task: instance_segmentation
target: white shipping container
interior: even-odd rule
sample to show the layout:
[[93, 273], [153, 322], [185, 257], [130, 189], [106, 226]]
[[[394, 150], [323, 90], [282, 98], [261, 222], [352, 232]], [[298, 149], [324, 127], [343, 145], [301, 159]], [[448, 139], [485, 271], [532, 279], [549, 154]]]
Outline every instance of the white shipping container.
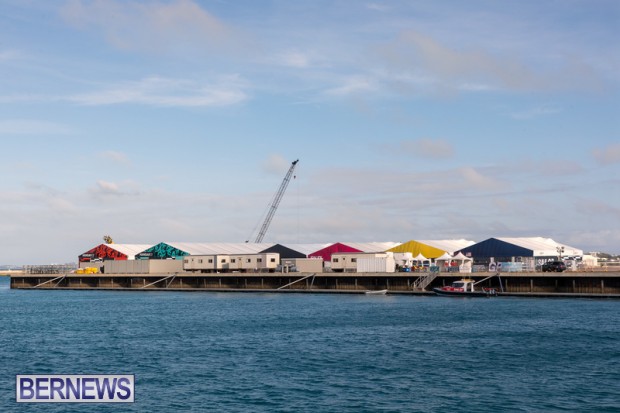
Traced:
[[289, 258], [281, 260], [281, 266], [277, 267], [279, 272], [313, 272], [318, 273], [323, 272], [323, 264], [324, 262], [322, 258]]
[[[332, 255], [331, 265], [331, 269], [336, 272], [361, 272], [358, 268], [358, 261], [361, 259], [385, 258], [394, 264], [390, 272], [394, 272], [395, 262], [392, 252], [384, 252], [382, 253], [336, 253]], [[386, 272], [384, 269], [377, 272]], [[367, 270], [362, 272], [368, 272]]]
[[386, 273], [391, 273], [395, 272], [395, 266], [396, 264], [394, 258], [390, 256], [385, 257], [379, 257], [359, 258], [357, 261], [357, 273], [371, 272]]

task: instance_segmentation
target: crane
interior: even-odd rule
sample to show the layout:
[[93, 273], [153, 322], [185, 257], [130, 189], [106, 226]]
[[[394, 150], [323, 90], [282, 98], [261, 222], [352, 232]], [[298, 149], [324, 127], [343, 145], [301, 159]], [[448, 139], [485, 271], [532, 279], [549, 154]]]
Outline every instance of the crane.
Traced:
[[287, 173], [274, 197], [269, 208], [267, 215], [255, 240], [255, 243], [261, 243], [269, 227], [274, 215], [283, 196], [286, 190], [292, 176], [297, 163], [298, 163], [299, 159], [293, 161]]

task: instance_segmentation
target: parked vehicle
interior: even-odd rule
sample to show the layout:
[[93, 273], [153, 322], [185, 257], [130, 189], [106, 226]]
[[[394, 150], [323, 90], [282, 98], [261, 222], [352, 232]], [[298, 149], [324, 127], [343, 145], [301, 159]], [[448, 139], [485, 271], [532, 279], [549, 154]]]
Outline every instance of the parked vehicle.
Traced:
[[566, 270], [566, 266], [564, 262], [560, 261], [549, 261], [542, 265], [542, 272], [562, 272]]

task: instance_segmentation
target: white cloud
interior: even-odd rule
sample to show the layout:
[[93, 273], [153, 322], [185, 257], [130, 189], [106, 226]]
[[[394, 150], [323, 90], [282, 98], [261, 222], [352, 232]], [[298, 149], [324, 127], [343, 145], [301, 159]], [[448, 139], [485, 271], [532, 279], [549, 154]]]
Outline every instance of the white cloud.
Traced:
[[535, 75], [525, 67], [515, 61], [496, 58], [480, 50], [458, 50], [441, 43], [432, 37], [413, 31], [402, 32], [400, 37], [385, 48], [382, 53], [390, 63], [408, 70], [421, 71], [434, 74], [445, 82], [452, 83], [455, 87], [459, 84], [482, 84], [488, 87], [489, 83], [494, 82], [513, 89], [528, 88], [539, 81]]
[[7, 119], [5, 120], [0, 120], [0, 135], [64, 135], [73, 133], [72, 129], [69, 126], [57, 123], [32, 119]]
[[[592, 248], [583, 252], [593, 252], [595, 251], [616, 254], [620, 254], [620, 231], [613, 229], [602, 228], [600, 229], [585, 229], [576, 233], [570, 234], [569, 233], [565, 242], [571, 245], [578, 246], [587, 245]], [[610, 250], [610, 246], [614, 246], [615, 249]]]
[[195, 229], [190, 222], [184, 222], [180, 219], [176, 219], [168, 217], [162, 217], [157, 220], [156, 225], [164, 232], [176, 234], [177, 238], [175, 239], [182, 239], [194, 235]]
[[346, 97], [351, 95], [364, 94], [378, 90], [377, 86], [371, 78], [364, 76], [351, 76], [344, 79], [341, 85], [327, 90], [325, 93], [328, 95], [340, 97]]
[[306, 68], [310, 66], [310, 56], [304, 53], [296, 51], [290, 51], [282, 54], [278, 60], [282, 65], [295, 68]]
[[245, 101], [248, 97], [244, 90], [246, 84], [237, 76], [219, 77], [214, 84], [204, 84], [194, 81], [182, 79], [174, 79], [159, 77], [149, 77], [136, 82], [129, 82], [111, 87], [102, 91], [70, 96], [68, 100], [84, 105], [140, 104], [169, 107], [229, 106]]
[[[69, 102], [80, 105], [91, 106], [123, 104], [137, 104], [164, 107], [221, 107], [234, 105], [247, 101], [249, 97], [246, 91], [249, 87], [247, 82], [237, 75], [217, 76], [210, 82], [203, 82], [195, 80], [166, 78], [157, 76], [152, 76], [136, 81], [120, 83], [104, 86], [98, 91], [69, 95], [53, 95], [19, 94], [0, 96], [0, 103], [42, 103]], [[31, 131], [45, 130], [49, 133], [70, 133], [69, 129], [61, 125], [32, 120], [17, 119], [0, 121], [0, 133], [36, 133]]]
[[107, 41], [118, 49], [143, 51], [154, 53], [166, 53], [190, 50], [197, 52], [208, 50], [224, 51], [233, 45], [239, 46], [237, 36], [231, 28], [191, 0], [179, 0], [167, 2], [151, 2], [100, 0], [90, 1], [74, 0], [68, 3], [61, 12], [66, 21], [81, 29], [102, 31]]
[[54, 211], [60, 213], [72, 214], [78, 211], [78, 209], [76, 205], [70, 201], [70, 200], [58, 197], [54, 197], [47, 200], [49, 207]]
[[22, 53], [18, 52], [14, 50], [4, 50], [0, 51], [0, 61], [8, 61], [15, 60], [19, 59], [23, 57]]
[[130, 181], [126, 181], [119, 183], [102, 180], [98, 180], [96, 183], [94, 188], [91, 188], [90, 192], [96, 199], [113, 199], [117, 197], [121, 197], [130, 196], [135, 197], [141, 194], [139, 190], [138, 191], [139, 186], [137, 183]]
[[458, 88], [459, 90], [467, 92], [487, 92], [494, 91], [498, 88], [496, 88], [488, 84], [474, 83], [462, 83]]
[[[530, 167], [538, 169], [542, 176], [561, 176], [574, 175], [579, 174], [583, 172], [583, 168], [580, 163], [571, 160], [565, 159], [567, 160], [546, 160], [542, 165], [538, 162], [534, 165], [530, 165]], [[525, 168], [525, 165], [521, 166]]]
[[[401, 32], [399, 36], [392, 41], [375, 48], [376, 54], [388, 68], [387, 72], [412, 75], [411, 76], [432, 77], [436, 91], [443, 93], [453, 91], [476, 92], [504, 90], [519, 91], [576, 90], [600, 90], [600, 81], [593, 69], [584, 62], [567, 59], [561, 64], [556, 64], [552, 69], [548, 68], [543, 69], [531, 63], [526, 65], [526, 60], [518, 52], [511, 55], [494, 54], [483, 47], [475, 48], [457, 47], [441, 41], [437, 38], [417, 31], [408, 30]], [[522, 116], [534, 116], [543, 114], [554, 113], [555, 108], [542, 108], [542, 111], [526, 112]]]
[[109, 150], [101, 153], [98, 155], [105, 160], [106, 160], [119, 164], [124, 164], [126, 165], [130, 163], [130, 162], [126, 154], [121, 152], [113, 151]]
[[593, 216], [604, 217], [606, 216], [616, 221], [620, 219], [620, 207], [610, 202], [602, 201], [594, 199], [582, 199], [584, 198], [575, 200], [575, 209], [585, 216]]
[[100, 179], [95, 182], [95, 186], [89, 189], [91, 196], [90, 200], [95, 200], [95, 202], [102, 202], [104, 201], [110, 205], [115, 204], [120, 207], [130, 202], [138, 203], [144, 195], [144, 194], [142, 185], [135, 181], [128, 179], [118, 182], [114, 182]]
[[108, 182], [103, 180], [99, 180], [96, 184], [99, 191], [103, 193], [110, 194], [118, 194], [120, 193], [119, 186], [116, 184], [112, 182]]
[[370, 3], [366, 4], [366, 8], [370, 10], [373, 10], [381, 12], [389, 11], [391, 9], [388, 5], [380, 3], [372, 2], [374, 3]]
[[620, 163], [620, 142], [615, 144], [611, 144], [604, 148], [598, 148], [593, 150], [593, 154], [594, 158], [599, 164], [603, 165], [607, 165], [611, 164]]
[[[594, 201], [588, 198], [573, 200], [570, 192], [566, 202], [559, 202], [555, 193], [530, 191], [519, 184], [523, 177], [534, 180], [527, 171], [518, 176], [515, 167], [469, 167], [420, 171], [398, 164], [388, 170], [376, 167], [315, 170], [305, 176], [303, 190], [294, 196], [285, 196], [267, 235], [271, 242], [403, 241], [410, 239], [467, 238], [479, 240], [494, 236], [549, 234], [561, 241], [580, 247], [594, 244], [580, 240], [570, 243], [565, 234], [577, 233], [597, 219], [613, 223], [620, 212], [613, 202]], [[18, 248], [11, 252], [18, 263], [33, 263], [26, 260], [55, 260], [72, 259], [101, 241], [99, 236], [109, 233], [119, 242], [152, 244], [163, 241], [212, 242], [243, 242], [254, 227], [263, 206], [263, 195], [245, 192], [223, 195], [194, 191], [143, 190], [139, 183], [101, 179], [88, 191], [59, 192], [40, 185], [31, 185], [25, 193], [8, 193], [1, 206], [0, 225], [12, 234], [25, 228], [37, 228], [36, 239], [43, 245], [54, 240], [63, 247], [47, 251], [45, 255], [31, 257]], [[586, 223], [580, 226], [578, 219], [574, 221], [574, 227], [561, 225], [562, 231], [557, 237], [548, 230], [555, 225], [553, 218], [565, 222], [575, 216], [568, 214], [573, 204]], [[278, 155], [272, 155], [264, 165], [280, 166], [278, 184], [290, 161]], [[618, 244], [616, 237], [593, 240], [605, 247]], [[506, 189], [510, 187], [517, 188], [509, 193]]]
[[454, 157], [454, 149], [451, 143], [442, 139], [422, 139], [401, 141], [398, 148], [400, 152], [409, 156], [414, 156], [419, 158], [434, 159], [444, 159]]
[[479, 171], [475, 168], [471, 167], [464, 167], [459, 170], [464, 181], [464, 183], [472, 188], [484, 190], [496, 190], [501, 188], [505, 185], [498, 180], [490, 176], [485, 175]]
[[551, 105], [541, 105], [522, 111], [518, 112], [514, 112], [510, 115], [515, 119], [519, 119], [521, 120], [537, 118], [543, 116], [551, 115], [560, 113], [561, 109], [555, 106]]
[[271, 174], [276, 174], [278, 175], [283, 174], [287, 171], [290, 166], [292, 161], [287, 160], [279, 154], [271, 154], [263, 163], [263, 169], [267, 172]]

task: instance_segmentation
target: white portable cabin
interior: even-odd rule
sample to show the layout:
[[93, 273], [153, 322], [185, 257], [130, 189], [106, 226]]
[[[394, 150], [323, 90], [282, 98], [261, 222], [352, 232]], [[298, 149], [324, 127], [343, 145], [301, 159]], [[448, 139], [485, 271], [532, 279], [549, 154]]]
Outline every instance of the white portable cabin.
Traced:
[[279, 263], [279, 253], [260, 253], [258, 254], [238, 254], [230, 255], [226, 254], [198, 255], [184, 257], [184, 271], [217, 272], [274, 272]]
[[261, 253], [259, 254], [246, 254], [230, 255], [230, 261], [229, 268], [231, 271], [252, 272], [274, 272], [280, 263], [280, 255], [277, 253]]
[[212, 254], [208, 255], [195, 255], [185, 256], [183, 260], [184, 263], [183, 267], [185, 271], [215, 272], [224, 272], [229, 269], [230, 257], [224, 254]]
[[332, 254], [331, 267], [332, 271], [337, 272], [395, 272], [395, 268], [396, 264], [394, 258], [393, 253], [389, 252], [383, 252], [379, 253], [336, 253]]

